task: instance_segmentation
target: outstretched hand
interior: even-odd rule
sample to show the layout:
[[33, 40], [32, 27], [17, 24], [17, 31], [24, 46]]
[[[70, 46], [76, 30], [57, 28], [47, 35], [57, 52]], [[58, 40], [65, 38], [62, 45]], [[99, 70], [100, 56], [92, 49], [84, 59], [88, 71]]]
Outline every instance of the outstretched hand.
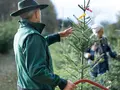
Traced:
[[66, 29], [63, 31], [59, 32], [61, 38], [62, 37], [66, 37], [70, 35], [70, 33], [71, 35], [73, 30], [72, 27], [71, 27], [67, 29]]

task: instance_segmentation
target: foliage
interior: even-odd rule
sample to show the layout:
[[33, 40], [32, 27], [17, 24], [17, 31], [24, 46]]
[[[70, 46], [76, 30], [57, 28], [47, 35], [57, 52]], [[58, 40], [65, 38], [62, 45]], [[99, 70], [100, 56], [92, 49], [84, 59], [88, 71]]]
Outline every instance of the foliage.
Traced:
[[[56, 68], [57, 70], [56, 72], [60, 74], [63, 77], [67, 79], [69, 79], [74, 82], [79, 79], [88, 78], [86, 79], [91, 79], [89, 75], [89, 72], [90, 68], [86, 68], [87, 66], [87, 62], [83, 55], [84, 55], [84, 52], [87, 47], [91, 46], [91, 42], [92, 44], [94, 41], [94, 37], [90, 39], [92, 33], [90, 28], [88, 26], [87, 20], [88, 22], [90, 18], [84, 17], [83, 19], [79, 20], [77, 19], [75, 15], [74, 16], [78, 21], [80, 23], [76, 24], [71, 21], [70, 22], [72, 23], [73, 27], [74, 30], [72, 35], [64, 40], [62, 41], [61, 46], [62, 49], [60, 50], [61, 58], [63, 60], [58, 61], [59, 63], [60, 64], [56, 63], [58, 68]], [[97, 77], [95, 81], [96, 82], [100, 83], [100, 80], [105, 79], [104, 86], [109, 86], [111, 90], [119, 90], [120, 86], [119, 88], [120, 77], [119, 79], [120, 62], [113, 60], [111, 60], [110, 63], [110, 72], [108, 72], [102, 75]], [[118, 54], [120, 49], [119, 47], [120, 43], [119, 42], [118, 44], [119, 40], [117, 36], [119, 35], [118, 31], [116, 34], [115, 31], [116, 29], [119, 30], [119, 21], [115, 24], [109, 24], [108, 22], [102, 23], [105, 27], [105, 32], [109, 40], [112, 44], [112, 49], [113, 47]], [[88, 84], [81, 84], [78, 86], [78, 90], [100, 90]], [[60, 69], [60, 67], [62, 68], [64, 69]]]
[[17, 0], [0, 0], [0, 21], [3, 21], [7, 20], [11, 18], [9, 14], [16, 9], [17, 9]]
[[[107, 31], [106, 35], [107, 35], [111, 45], [114, 50], [115, 52], [116, 50], [117, 54], [120, 54], [120, 34], [119, 36], [120, 32], [120, 26], [119, 28], [120, 22], [120, 13], [118, 16], [117, 14], [118, 21], [116, 23], [108, 25], [106, 28], [106, 33]], [[120, 88], [120, 83], [119, 85], [120, 80], [120, 76], [119, 78], [120, 72], [120, 60], [115, 60], [111, 59], [110, 62], [110, 71], [107, 75], [109, 81], [111, 81], [110, 87], [111, 85], [111, 90], [119, 90]]]
[[[1, 3], [3, 7], [1, 8], [2, 9], [2, 13], [0, 9], [0, 11], [1, 12], [0, 14], [0, 18], [4, 18], [2, 19], [0, 19], [1, 20], [0, 25], [0, 29], [1, 27], [0, 32], [1, 32], [0, 35], [0, 53], [4, 53], [8, 52], [8, 51], [12, 46], [13, 38], [15, 33], [18, 28], [18, 25], [17, 20], [11, 20], [13, 19], [9, 17], [10, 12], [14, 11], [15, 7], [17, 10], [17, 1], [11, 0], [7, 1], [9, 0], [5, 1], [7, 0], [2, 0], [4, 1], [0, 1], [0, 5]], [[50, 0], [38, 0], [38, 2], [45, 4], [49, 4], [49, 8], [44, 10], [43, 9], [42, 16], [43, 20], [42, 18], [43, 23], [47, 24], [46, 25], [45, 32], [43, 33], [49, 34], [47, 33], [51, 33], [55, 31], [57, 26], [56, 13], [53, 5]], [[8, 5], [8, 8], [4, 7], [6, 8], [3, 8], [4, 6]], [[5, 17], [2, 17], [3, 16]], [[8, 18], [10, 19], [7, 19]]]
[[41, 4], [48, 4], [49, 5], [47, 9], [46, 7], [46, 9], [42, 10], [42, 22], [46, 24], [46, 25], [45, 29], [44, 34], [49, 34], [55, 32], [55, 31], [57, 28], [57, 16], [54, 6], [50, 0], [36, 0]]
[[[55, 73], [66, 79], [68, 79], [74, 82], [75, 81], [82, 78], [86, 78], [90, 79], [89, 74], [89, 68], [87, 68], [83, 70], [83, 67], [87, 65], [87, 61], [83, 57], [83, 52], [85, 48], [89, 46], [92, 41], [87, 40], [86, 38], [90, 37], [91, 33], [91, 31], [88, 26], [88, 25], [81, 22], [82, 21], [84, 21], [84, 19], [83, 19], [79, 21], [79, 25], [78, 23], [77, 25], [72, 22], [73, 27], [74, 31], [73, 30], [73, 35], [69, 37], [62, 41], [61, 45], [58, 43], [50, 47], [51, 49], [53, 60], [54, 61]], [[6, 53], [12, 47], [13, 37], [18, 27], [18, 25], [17, 20], [14, 20], [10, 21], [0, 22], [0, 53]], [[111, 59], [110, 62], [110, 72], [108, 72], [102, 76], [96, 79], [98, 80], [95, 81], [99, 82], [99, 79], [104, 78], [108, 80], [105, 84], [107, 86], [111, 86], [111, 90], [119, 90], [120, 86], [120, 66], [120, 62]], [[120, 52], [120, 40], [119, 36], [120, 24], [120, 15], [118, 15], [118, 22], [111, 24], [108, 25], [108, 21], [107, 23], [101, 23], [105, 25], [105, 33], [109, 40], [113, 49], [119, 54]], [[14, 9], [6, 10], [4, 9], [10, 9], [8, 8], [3, 8], [3, 6], [9, 5], [4, 3], [6, 3], [10, 1], [12, 3], [14, 2], [13, 6], [18, 4], [12, 0], [5, 2], [7, 0], [1, 0], [0, 3], [1, 9], [0, 18], [1, 18], [3, 14], [9, 16], [9, 12], [7, 12], [18, 8], [16, 6]], [[84, 90], [95, 90], [91, 85], [87, 84], [81, 84], [78, 89], [79, 90], [81, 89], [81, 85], [83, 86]], [[13, 86], [7, 85], [9, 86], [5, 86], [11, 90], [16, 90], [15, 89], [15, 88], [13, 89]], [[43, 15], [44, 19], [45, 18], [52, 15], [47, 14], [47, 11], [45, 11], [47, 15], [48, 16]], [[11, 74], [10, 73], [11, 77], [9, 78], [15, 78], [17, 77]], [[86, 37], [83, 36], [83, 34], [86, 30], [87, 33], [85, 33]], [[46, 23], [50, 24], [49, 20], [46, 20]], [[82, 64], [82, 59], [84, 62], [83, 66]], [[84, 71], [83, 73], [83, 77], [82, 76], [82, 70]], [[48, 0], [41, 0], [43, 2]], [[6, 16], [3, 17], [6, 19]], [[6, 84], [5, 82], [4, 87]], [[11, 6], [13, 5], [11, 4], [10, 4]], [[52, 26], [51, 24], [50, 28]], [[115, 31], [117, 30], [118, 32]], [[52, 32], [54, 31], [49, 31]], [[15, 81], [16, 83], [16, 78]], [[7, 89], [2, 89], [5, 90]], [[55, 14], [54, 12], [53, 14]], [[13, 71], [12, 73], [14, 73]], [[4, 81], [6, 81], [5, 79]], [[59, 90], [58, 88], [57, 90]]]
[[[85, 17], [85, 16], [79, 19], [74, 15], [74, 17], [78, 20], [78, 24], [73, 23], [69, 18], [68, 18], [70, 22], [71, 22], [73, 27], [73, 31], [72, 35], [65, 40], [63, 40], [62, 46], [63, 50], [62, 57], [64, 56], [64, 64], [62, 64], [62, 66], [67, 73], [68, 73], [66, 77], [67, 78], [71, 79], [74, 82], [80, 79], [81, 79], [85, 78], [90, 79], [89, 75], [89, 71], [87, 67], [88, 67], [87, 62], [87, 61], [84, 57], [84, 53], [87, 48], [90, 47], [94, 40], [94, 38], [91, 38], [92, 32], [91, 28], [88, 27], [88, 23], [90, 23], [91, 19], [88, 15], [88, 17]], [[80, 84], [77, 89], [80, 90], [88, 90], [89, 87], [89, 90], [93, 90], [92, 89], [92, 88], [90, 89], [91, 85], [87, 84]], [[88, 9], [90, 1], [91, 0], [88, 0], [87, 4], [84, 2], [85, 3], [83, 7], [81, 6], [83, 5], [77, 5], [83, 10], [84, 16], [87, 11], [86, 10], [86, 6]]]
[[12, 46], [14, 35], [18, 27], [18, 25], [16, 24], [19, 24], [15, 22], [18, 22], [15, 20], [11, 20], [13, 21], [1, 22], [0, 25], [0, 29], [1, 27], [0, 32], [0, 53], [2, 53], [3, 54], [8, 52], [9, 50], [10, 48], [11, 50]]
[[[49, 7], [43, 10], [42, 11], [42, 22], [46, 24], [46, 25], [45, 29], [44, 34], [47, 34], [55, 32], [55, 31], [57, 27], [57, 19], [56, 15], [57, 17], [56, 12], [54, 6], [50, 0], [35, 0], [37, 1], [41, 4], [48, 4], [49, 6]], [[22, 1], [20, 0], [1, 0], [0, 3], [0, 21], [5, 21], [12, 20], [12, 17], [10, 17], [10, 13], [17, 10], [18, 7], [17, 6], [18, 1]]]
[[60, 19], [56, 20], [58, 21], [58, 29], [61, 30], [64, 28], [68, 28], [69, 27], [73, 25], [68, 21], [70, 20], [65, 19], [67, 20]]

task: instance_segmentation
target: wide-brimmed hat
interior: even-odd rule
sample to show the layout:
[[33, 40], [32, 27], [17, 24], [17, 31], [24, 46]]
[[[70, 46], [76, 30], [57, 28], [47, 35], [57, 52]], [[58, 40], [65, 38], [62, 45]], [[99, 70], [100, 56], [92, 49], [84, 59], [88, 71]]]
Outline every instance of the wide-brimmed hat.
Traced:
[[15, 17], [18, 16], [19, 16], [27, 12], [34, 10], [38, 8], [41, 10], [49, 6], [45, 4], [39, 4], [34, 0], [22, 0], [18, 2], [18, 10], [10, 14], [10, 15]]

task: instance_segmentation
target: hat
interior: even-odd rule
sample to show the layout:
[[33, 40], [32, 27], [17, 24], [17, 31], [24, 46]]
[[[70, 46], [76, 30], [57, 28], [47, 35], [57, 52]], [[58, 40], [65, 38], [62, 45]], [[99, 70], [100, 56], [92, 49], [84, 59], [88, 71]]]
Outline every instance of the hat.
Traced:
[[20, 16], [20, 15], [25, 13], [39, 8], [41, 10], [49, 6], [45, 4], [40, 4], [42, 5], [38, 4], [35, 0], [22, 0], [18, 2], [18, 10], [10, 14], [12, 16], [17, 17], [15, 16]]
[[92, 30], [94, 35], [97, 35], [99, 31], [103, 28], [103, 26], [99, 24], [93, 24], [91, 27]]

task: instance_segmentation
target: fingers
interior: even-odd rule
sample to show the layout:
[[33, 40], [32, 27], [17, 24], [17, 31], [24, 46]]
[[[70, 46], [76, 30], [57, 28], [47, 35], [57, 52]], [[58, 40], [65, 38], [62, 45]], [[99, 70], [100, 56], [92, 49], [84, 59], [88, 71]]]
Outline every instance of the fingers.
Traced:
[[66, 37], [70, 35], [70, 33], [71, 35], [73, 30], [72, 27], [69, 28], [63, 31], [59, 32], [61, 38], [62, 37]]
[[71, 90], [76, 90], [74, 89], [78, 87], [74, 84], [72, 84]]
[[68, 80], [68, 81], [67, 85], [64, 90], [75, 90], [76, 86], [75, 84]]
[[70, 29], [72, 29], [72, 27], [67, 28]]
[[65, 30], [67, 32], [65, 33], [71, 34], [73, 30], [73, 28], [71, 27]]
[[74, 30], [72, 29], [74, 28], [70, 27], [66, 29], [66, 31], [69, 30]]
[[73, 84], [72, 88], [73, 86], [73, 90], [78, 87], [74, 84]]
[[66, 30], [73, 30], [73, 28], [71, 27]]

